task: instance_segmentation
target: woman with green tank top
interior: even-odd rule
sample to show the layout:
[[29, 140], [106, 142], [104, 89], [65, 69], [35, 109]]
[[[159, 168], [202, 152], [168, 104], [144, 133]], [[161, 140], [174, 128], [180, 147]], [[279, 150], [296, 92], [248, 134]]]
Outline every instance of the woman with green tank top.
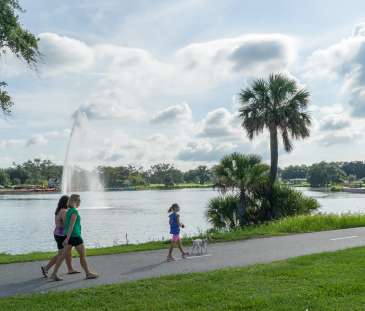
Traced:
[[69, 207], [66, 214], [66, 218], [65, 225], [64, 234], [66, 237], [64, 241], [65, 249], [64, 255], [57, 261], [51, 278], [56, 281], [63, 280], [58, 275], [58, 270], [62, 263], [69, 248], [75, 247], [79, 255], [80, 259], [80, 263], [82, 267], [86, 274], [86, 279], [93, 279], [98, 277], [97, 274], [90, 271], [86, 260], [86, 253], [85, 248], [81, 234], [81, 218], [78, 212], [81, 200], [80, 201], [80, 196], [76, 194], [72, 194], [69, 199], [68, 204]]

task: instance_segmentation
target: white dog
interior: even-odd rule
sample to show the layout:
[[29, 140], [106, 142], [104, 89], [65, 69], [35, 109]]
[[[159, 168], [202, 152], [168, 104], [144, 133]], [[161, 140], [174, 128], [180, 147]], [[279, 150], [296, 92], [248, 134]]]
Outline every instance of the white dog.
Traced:
[[194, 255], [198, 255], [207, 254], [207, 249], [208, 241], [205, 239], [197, 239], [192, 241], [192, 249], [191, 254]]

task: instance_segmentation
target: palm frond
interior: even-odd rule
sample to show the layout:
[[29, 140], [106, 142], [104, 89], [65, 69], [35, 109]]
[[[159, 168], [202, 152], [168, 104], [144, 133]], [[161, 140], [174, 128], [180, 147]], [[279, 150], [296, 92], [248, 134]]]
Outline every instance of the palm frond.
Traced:
[[284, 148], [286, 152], [291, 152], [293, 148], [293, 146], [291, 140], [290, 140], [288, 131], [286, 128], [282, 130], [282, 136]]

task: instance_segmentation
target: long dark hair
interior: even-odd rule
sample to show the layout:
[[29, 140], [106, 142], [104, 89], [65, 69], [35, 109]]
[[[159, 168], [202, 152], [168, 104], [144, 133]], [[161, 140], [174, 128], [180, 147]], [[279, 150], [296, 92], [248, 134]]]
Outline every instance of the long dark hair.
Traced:
[[55, 213], [55, 215], [59, 215], [57, 214], [59, 213], [61, 209], [66, 209], [68, 208], [67, 203], [69, 199], [70, 198], [66, 195], [64, 195], [59, 199], [58, 203]]

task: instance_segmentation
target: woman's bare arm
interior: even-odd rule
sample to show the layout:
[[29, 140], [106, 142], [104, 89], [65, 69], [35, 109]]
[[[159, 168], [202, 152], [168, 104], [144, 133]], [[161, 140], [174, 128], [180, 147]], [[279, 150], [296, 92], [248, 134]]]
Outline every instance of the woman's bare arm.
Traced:
[[179, 226], [180, 227], [184, 228], [186, 226], [184, 224], [180, 222], [180, 215], [177, 215], [177, 222]]
[[71, 217], [69, 226], [66, 238], [66, 240], [69, 240], [70, 237], [74, 227], [77, 217], [77, 215], [76, 214], [72, 214]]

